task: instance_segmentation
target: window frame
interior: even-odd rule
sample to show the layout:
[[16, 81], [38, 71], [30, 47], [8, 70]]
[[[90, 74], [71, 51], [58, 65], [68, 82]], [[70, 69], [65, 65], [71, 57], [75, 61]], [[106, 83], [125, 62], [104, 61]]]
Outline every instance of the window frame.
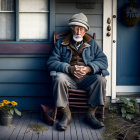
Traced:
[[19, 36], [19, 13], [20, 15], [19, 8], [19, 0], [15, 0], [15, 12], [14, 10], [15, 14], [15, 32], [14, 36], [15, 40], [0, 40], [1, 43], [17, 43], [15, 42], [20, 43], [33, 43], [31, 42], [38, 43], [48, 43], [54, 41], [52, 40], [53, 34], [53, 32], [55, 27], [54, 23], [55, 25], [55, 15], [54, 17], [55, 9], [55, 0], [48, 0], [48, 12], [47, 10], [48, 16], [48, 30], [47, 35], [48, 33], [48, 38], [44, 40], [45, 39], [26, 39], [22, 40], [22, 38], [20, 41]]

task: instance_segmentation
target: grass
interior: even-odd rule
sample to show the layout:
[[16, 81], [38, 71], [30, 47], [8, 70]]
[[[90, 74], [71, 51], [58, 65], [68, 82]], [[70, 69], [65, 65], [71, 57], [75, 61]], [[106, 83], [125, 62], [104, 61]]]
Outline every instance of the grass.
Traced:
[[119, 114], [111, 112], [107, 110], [106, 109], [105, 116], [105, 122], [104, 122], [106, 127], [105, 132], [104, 130], [103, 136], [105, 139], [106, 140], [135, 140], [138, 136], [139, 134], [140, 136], [140, 121], [139, 119], [135, 121], [129, 121], [121, 117]]

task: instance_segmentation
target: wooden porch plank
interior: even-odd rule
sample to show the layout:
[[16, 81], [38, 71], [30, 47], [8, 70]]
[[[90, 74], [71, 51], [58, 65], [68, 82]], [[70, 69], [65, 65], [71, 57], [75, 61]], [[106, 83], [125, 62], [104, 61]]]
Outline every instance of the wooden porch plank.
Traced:
[[[93, 139], [98, 140], [98, 137], [96, 133], [96, 130], [90, 127], [91, 134], [93, 138]], [[100, 139], [99, 138], [99, 140], [100, 140]]]
[[[49, 126], [40, 120], [39, 113], [33, 113], [29, 112], [27, 113], [23, 113], [23, 116], [21, 117], [15, 116], [14, 122], [13, 123], [11, 128], [11, 125], [7, 127], [8, 126], [1, 126], [0, 124], [0, 131], [1, 137], [0, 135], [0, 140], [9, 140], [7, 139], [13, 140], [15, 139], [20, 140], [18, 139], [27, 140], [47, 140], [45, 139], [52, 140], [104, 140], [104, 137], [103, 139], [102, 134], [105, 128], [99, 129], [94, 129], [84, 122], [84, 115], [82, 114], [72, 114], [72, 121], [68, 127], [66, 131], [58, 131], [56, 128], [56, 124], [58, 120], [55, 122], [54, 126]], [[38, 132], [34, 131], [30, 128], [30, 124], [34, 124], [34, 123], [45, 126], [49, 129], [47, 130]]]
[[75, 114], [73, 114], [74, 118], [73, 121], [74, 119], [75, 128], [76, 128], [78, 140], [83, 140], [83, 136], [80, 125], [79, 126], [79, 121], [77, 115]]
[[89, 126], [86, 126], [87, 132], [88, 135], [90, 140], [96, 140], [95, 137], [94, 139], [90, 130]]
[[[105, 128], [98, 129], [94, 129], [90, 126], [88, 125], [90, 124], [87, 124], [83, 122], [82, 124], [81, 122], [81, 126], [82, 132], [84, 135], [83, 135], [85, 139], [87, 138], [88, 139], [89, 137], [89, 140], [94, 140], [92, 139], [99, 140], [104, 140], [102, 137], [101, 133], [103, 133], [104, 129]], [[82, 121], [83, 121], [84, 118], [82, 117], [85, 117], [85, 114], [81, 114], [79, 115], [78, 113], [79, 120]], [[93, 133], [93, 138], [92, 136]], [[92, 131], [92, 133], [90, 132]], [[90, 130], [91, 128], [91, 131]]]
[[44, 140], [49, 139], [47, 140], [52, 140], [53, 127], [46, 124], [40, 120], [38, 123], [40, 125], [42, 125], [46, 127], [48, 129], [43, 131], [39, 134], [39, 140]]
[[58, 130], [56, 129], [57, 119], [53, 127], [52, 132], [53, 130], [52, 135], [52, 139], [55, 140], [59, 140], [58, 134]]
[[[9, 139], [13, 132], [13, 133], [15, 128], [16, 128], [17, 125], [19, 122], [20, 121], [20, 117], [19, 116], [14, 116], [14, 120], [13, 120], [13, 123], [10, 125], [9, 129], [6, 131], [6, 133], [3, 133], [3, 136], [1, 138], [3, 137], [6, 140], [6, 139]], [[4, 137], [3, 136], [4, 136]]]
[[72, 122], [70, 124], [71, 138], [71, 140], [77, 140], [78, 139], [77, 135], [77, 131], [74, 123], [74, 116], [72, 114]]
[[105, 129], [103, 128], [97, 130], [95, 130], [98, 138], [100, 140], [104, 140], [104, 139], [101, 134], [102, 129]]
[[[26, 114], [27, 116], [26, 115], [26, 120], [25, 120], [23, 125], [17, 137], [17, 139], [21, 139], [22, 138], [23, 139], [25, 135], [26, 131], [31, 120], [31, 115], [33, 114], [28, 114], [30, 113]], [[23, 115], [24, 115], [24, 114], [23, 113]]]
[[70, 124], [65, 132], [65, 135], [64, 136], [65, 140], [71, 140], [71, 133]]
[[33, 121], [32, 119], [34, 114], [32, 112], [31, 114], [31, 119], [26, 130], [25, 131], [23, 140], [31, 140], [32, 136], [32, 132], [30, 126], [31, 123], [32, 125]]
[[[39, 117], [38, 113], [34, 113], [32, 120], [32, 124], [38, 124], [38, 121]], [[32, 135], [31, 139], [34, 140], [38, 140], [39, 138], [39, 133], [35, 131], [32, 131]]]
[[65, 132], [63, 131], [58, 131], [58, 134], [59, 140], [65, 140]]
[[36, 122], [34, 121], [36, 120], [38, 115], [36, 114], [38, 113], [31, 113], [31, 119], [26, 130], [25, 131], [23, 140], [31, 140], [33, 135], [33, 130], [31, 129], [31, 125]]
[[16, 139], [21, 129], [24, 124], [24, 123], [27, 118], [27, 114], [24, 114], [20, 119], [20, 120], [13, 132], [11, 136], [10, 137], [11, 140], [12, 140]]
[[90, 140], [89, 136], [88, 135], [86, 127], [87, 127], [87, 123], [86, 125], [84, 121], [84, 116], [86, 115], [83, 114], [77, 114], [78, 116], [79, 121], [81, 128], [82, 133], [83, 135], [83, 139], [86, 140]]
[[13, 132], [16, 126], [13, 124], [16, 124], [18, 121], [18, 119], [14, 119], [13, 122], [14, 123], [9, 126], [6, 126], [0, 125], [0, 134], [3, 134], [1, 135], [0, 136], [0, 140], [4, 140], [8, 139]]
[[0, 127], [1, 132], [0, 130], [1, 137], [0, 135], [0, 140], [4, 140], [5, 135], [9, 128], [9, 126], [0, 126]]

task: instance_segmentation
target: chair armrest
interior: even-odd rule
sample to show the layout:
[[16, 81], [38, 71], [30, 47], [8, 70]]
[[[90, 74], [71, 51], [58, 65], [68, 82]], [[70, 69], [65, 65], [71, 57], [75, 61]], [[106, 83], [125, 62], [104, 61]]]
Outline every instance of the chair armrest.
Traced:
[[102, 70], [101, 73], [103, 77], [104, 75], [104, 77], [109, 75], [109, 72], [106, 70]]
[[50, 71], [50, 76], [56, 76], [56, 71]]
[[50, 75], [52, 78], [53, 81], [54, 79], [55, 78], [57, 74], [56, 75], [56, 71], [50, 71]]

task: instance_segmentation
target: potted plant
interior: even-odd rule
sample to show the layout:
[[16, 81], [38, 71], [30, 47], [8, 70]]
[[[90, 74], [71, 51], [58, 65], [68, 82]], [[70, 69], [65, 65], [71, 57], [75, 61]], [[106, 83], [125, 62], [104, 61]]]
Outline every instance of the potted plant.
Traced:
[[8, 125], [12, 123], [13, 122], [13, 118], [14, 114], [15, 113], [20, 116], [21, 116], [21, 112], [15, 107], [19, 104], [17, 102], [13, 101], [6, 100], [2, 100], [0, 103], [0, 123], [3, 125]]

